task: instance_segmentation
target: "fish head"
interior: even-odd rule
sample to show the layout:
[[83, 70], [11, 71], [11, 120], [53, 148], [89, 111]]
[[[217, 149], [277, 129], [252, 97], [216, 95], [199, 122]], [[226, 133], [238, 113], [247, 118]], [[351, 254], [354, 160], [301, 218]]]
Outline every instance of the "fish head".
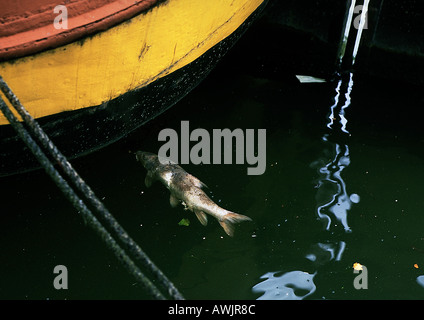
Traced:
[[158, 156], [152, 153], [148, 152], [141, 151], [137, 151], [136, 153], [136, 157], [138, 161], [140, 161], [143, 166], [148, 170], [150, 170], [154, 169], [157, 165], [158, 160]]

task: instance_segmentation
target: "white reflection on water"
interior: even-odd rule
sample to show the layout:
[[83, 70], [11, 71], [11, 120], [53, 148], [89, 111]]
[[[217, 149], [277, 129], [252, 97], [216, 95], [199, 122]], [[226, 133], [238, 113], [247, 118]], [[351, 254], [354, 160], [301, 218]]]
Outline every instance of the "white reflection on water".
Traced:
[[[335, 216], [337, 220], [341, 222], [346, 232], [351, 231], [347, 221], [347, 213], [351, 208], [353, 203], [358, 203], [360, 199], [359, 195], [355, 194], [348, 195], [346, 184], [341, 174], [344, 169], [349, 166], [351, 162], [348, 145], [344, 143], [337, 143], [337, 132], [332, 135], [326, 134], [321, 138], [328, 146], [333, 157], [329, 162], [322, 159], [313, 162], [310, 166], [318, 168], [319, 177], [316, 188], [318, 188], [317, 197], [318, 204], [317, 213], [320, 218], [327, 220], [326, 230], [329, 230], [332, 222], [329, 212]], [[336, 131], [338, 130], [333, 127], [338, 114], [341, 133], [350, 134], [347, 128], [348, 121], [346, 115], [346, 110], [351, 104], [351, 94], [353, 86], [353, 73], [350, 71], [348, 80], [344, 75], [340, 75], [335, 90], [334, 103], [330, 107], [330, 111], [328, 119], [327, 128]], [[342, 90], [345, 92], [343, 96], [341, 94]]]
[[275, 275], [279, 272], [269, 272], [261, 276], [260, 279], [267, 279], [255, 285], [251, 290], [255, 293], [265, 293], [256, 300], [301, 300], [312, 294], [316, 289], [313, 279], [316, 273], [312, 274], [301, 271], [291, 271], [278, 276]]
[[[340, 78], [335, 89], [334, 103], [330, 108], [329, 121], [326, 128], [331, 129], [333, 134], [325, 134], [322, 138], [325, 144], [324, 152], [325, 156], [313, 162], [311, 166], [316, 168], [319, 176], [317, 180], [317, 213], [320, 219], [326, 222], [326, 230], [331, 229], [333, 216], [341, 223], [346, 233], [351, 231], [347, 220], [348, 212], [352, 206], [360, 201], [359, 195], [355, 193], [349, 194], [347, 190], [347, 185], [342, 176], [343, 170], [349, 166], [351, 162], [348, 144], [339, 142], [340, 135], [350, 135], [347, 126], [346, 110], [351, 104], [351, 93], [353, 85], [353, 77], [351, 72], [348, 80]], [[255, 285], [251, 290], [255, 293], [264, 293], [257, 300], [301, 300], [314, 293], [316, 289], [313, 279], [317, 272], [310, 274], [306, 272], [296, 270], [279, 275], [275, 272], [268, 272], [260, 277], [265, 280]], [[316, 267], [323, 265], [331, 261], [340, 261], [346, 246], [346, 241], [339, 240], [324, 243], [320, 242], [312, 246], [312, 252], [304, 257], [313, 262]], [[336, 115], [339, 117], [339, 133], [335, 126]]]
[[416, 280], [419, 285], [423, 287], [424, 287], [424, 275], [420, 275], [422, 276], [418, 276]]
[[[331, 220], [330, 213], [336, 217], [342, 224], [346, 232], [350, 232], [351, 230], [347, 221], [347, 213], [351, 208], [353, 203], [358, 203], [360, 199], [359, 195], [353, 193], [349, 195], [347, 192], [346, 184], [341, 175], [342, 171], [349, 166], [350, 162], [349, 149], [347, 145], [340, 145], [336, 143], [332, 143], [327, 140], [328, 135], [324, 135], [323, 140], [329, 143], [334, 150], [335, 155], [333, 159], [321, 166], [318, 171], [320, 176], [316, 188], [319, 188], [317, 195], [318, 201], [324, 204], [318, 204], [317, 213], [320, 218], [327, 220], [326, 230], [330, 230]], [[320, 166], [321, 161], [313, 162], [311, 167]]]
[[340, 261], [346, 245], [345, 241], [341, 241], [337, 243], [319, 243], [313, 246], [313, 253], [307, 254], [306, 257], [309, 260], [318, 264], [323, 264], [331, 260]]
[[339, 114], [340, 118], [340, 122], [342, 125], [341, 130], [345, 133], [349, 133], [346, 128], [348, 122], [346, 117], [345, 116], [345, 109], [349, 107], [351, 103], [351, 99], [350, 95], [352, 90], [353, 84], [353, 73], [350, 73], [350, 78], [348, 83], [347, 90], [345, 94], [345, 102], [341, 108]]
[[[313, 162], [311, 166], [317, 168], [319, 176], [317, 184], [317, 213], [320, 219], [327, 221], [326, 230], [330, 229], [332, 221], [330, 214], [336, 218], [344, 227], [345, 232], [352, 232], [347, 220], [348, 212], [352, 206], [360, 201], [359, 195], [355, 193], [348, 195], [346, 183], [342, 177], [342, 171], [351, 164], [351, 160], [348, 146], [345, 139], [340, 139], [342, 135], [350, 137], [350, 133], [347, 129], [348, 120], [346, 114], [347, 109], [351, 104], [351, 94], [353, 86], [353, 72], [337, 72], [337, 83], [335, 87], [334, 103], [330, 107], [327, 128], [331, 130], [331, 134], [325, 134], [322, 138], [327, 148], [324, 152], [327, 156], [329, 151], [331, 156], [330, 160], [326, 157]], [[317, 272], [313, 274], [300, 271], [290, 271], [279, 276], [274, 272], [268, 272], [260, 277], [265, 280], [255, 285], [251, 290], [255, 293], [265, 293], [257, 299], [264, 300], [301, 300], [314, 293], [316, 289], [313, 279]], [[318, 243], [312, 248], [313, 252], [304, 256], [317, 265], [324, 264], [332, 260], [340, 261], [346, 246], [346, 241], [339, 240], [325, 243]], [[352, 0], [346, 21], [342, 41], [339, 47], [338, 57], [339, 61], [338, 70], [342, 65], [342, 61], [346, 48], [355, 1]], [[355, 62], [364, 25], [369, 0], [365, 0], [359, 28], [356, 38], [354, 50], [352, 54], [352, 67]], [[417, 280], [418, 284], [424, 286], [424, 276], [419, 276]], [[335, 128], [338, 115], [340, 132]]]
[[339, 102], [340, 93], [340, 89], [342, 84], [342, 80], [340, 78], [338, 82], [338, 83], [335, 90], [336, 90], [336, 94], [334, 100], [334, 104], [330, 107], [329, 122], [327, 125], [327, 126], [331, 130], [334, 123], [335, 117], [335, 109], [337, 106]]
[[[346, 92], [344, 96], [345, 98], [343, 105], [340, 108], [338, 115], [340, 117], [341, 131], [348, 134], [350, 133], [347, 129], [347, 124], [348, 120], [345, 116], [346, 110], [351, 104], [351, 97], [350, 97], [353, 86], [353, 73], [349, 73], [349, 80], [347, 84]], [[334, 122], [336, 119], [336, 111], [337, 107], [341, 104], [340, 101], [340, 92], [341, 88], [344, 83], [341, 77], [337, 83], [336, 90], [335, 88], [336, 94], [334, 98], [334, 104], [330, 108], [329, 121], [327, 125], [328, 129], [333, 129]]]
[[[352, 231], [347, 222], [348, 212], [352, 206], [360, 201], [359, 195], [355, 193], [349, 194], [347, 190], [347, 185], [342, 176], [343, 170], [349, 166], [351, 162], [348, 144], [339, 142], [340, 134], [350, 136], [347, 126], [346, 110], [351, 104], [351, 93], [353, 85], [353, 77], [351, 72], [348, 79], [340, 77], [335, 90], [334, 104], [330, 108], [329, 121], [327, 125], [333, 134], [325, 134], [322, 138], [325, 144], [324, 152], [325, 156], [313, 162], [311, 166], [316, 168], [319, 176], [317, 180], [317, 213], [320, 219], [326, 222], [326, 230], [331, 229], [333, 216], [341, 223], [346, 233]], [[300, 271], [291, 271], [278, 276], [276, 272], [268, 272], [260, 277], [265, 280], [255, 285], [251, 290], [255, 293], [265, 293], [257, 300], [301, 300], [315, 292], [316, 288], [313, 278], [318, 273], [311, 274]], [[332, 261], [340, 261], [346, 246], [346, 241], [339, 240], [325, 243], [318, 243], [312, 246], [312, 252], [304, 257], [313, 262], [317, 267]], [[339, 117], [339, 133], [335, 125], [336, 115]]]

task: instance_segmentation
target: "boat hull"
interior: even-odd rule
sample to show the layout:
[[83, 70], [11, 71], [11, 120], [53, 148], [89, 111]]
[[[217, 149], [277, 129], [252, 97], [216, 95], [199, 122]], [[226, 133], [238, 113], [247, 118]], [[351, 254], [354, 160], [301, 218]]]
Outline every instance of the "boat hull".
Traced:
[[[84, 97], [76, 97], [74, 104], [79, 107], [72, 110], [56, 110], [57, 103], [52, 105], [53, 109], [45, 115], [40, 116], [40, 111], [32, 105], [21, 100], [33, 116], [38, 117], [38, 122], [66, 157], [72, 158], [88, 153], [112, 143], [158, 115], [176, 103], [198, 84], [213, 68], [220, 59], [244, 32], [259, 14], [265, 4], [257, 2], [258, 6], [253, 6], [249, 15], [235, 29], [222, 39], [218, 38], [189, 58], [187, 54], [167, 65], [162, 69], [156, 69], [156, 77], [151, 77], [146, 81], [137, 77], [139, 83], [132, 88], [128, 82], [119, 90], [119, 84], [114, 85], [111, 77], [113, 93], [109, 92], [109, 97], [96, 99]], [[23, 172], [39, 167], [34, 157], [16, 135], [10, 125], [1, 125], [0, 130], [0, 176]], [[88, 39], [79, 40], [81, 46], [89, 45]], [[45, 51], [41, 54], [53, 55], [49, 58], [54, 59], [54, 52]], [[15, 90], [13, 84], [9, 84], [20, 99], [22, 95]], [[123, 77], [127, 80], [134, 81], [134, 77]], [[55, 50], [65, 50], [66, 45]], [[21, 59], [34, 59], [32, 56]], [[107, 76], [104, 81], [111, 80]], [[49, 92], [54, 89], [50, 89], [43, 92]], [[191, 55], [194, 49], [189, 51]]]

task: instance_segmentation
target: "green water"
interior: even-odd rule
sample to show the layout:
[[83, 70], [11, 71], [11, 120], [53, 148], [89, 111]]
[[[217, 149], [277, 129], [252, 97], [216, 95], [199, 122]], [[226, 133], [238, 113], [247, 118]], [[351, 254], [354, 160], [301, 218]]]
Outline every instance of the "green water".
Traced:
[[[354, 74], [350, 105], [344, 110], [345, 128], [341, 128], [337, 108], [332, 129], [328, 128], [331, 107], [335, 101], [337, 83], [300, 84], [290, 72], [281, 77], [242, 71], [236, 55], [230, 55], [204, 82], [171, 109], [118, 142], [92, 154], [72, 161], [73, 165], [126, 230], [188, 299], [301, 299], [424, 299], [424, 196], [424, 137], [419, 111], [424, 102], [419, 90], [409, 85]], [[0, 179], [2, 187], [0, 270], [0, 298], [29, 299], [136, 299], [148, 297], [84, 222], [44, 173], [40, 171]], [[250, 216], [254, 222], [238, 225], [234, 239], [227, 236], [217, 222], [211, 219], [207, 227], [202, 226], [191, 212], [169, 206], [169, 192], [157, 182], [148, 190], [144, 185], [145, 171], [130, 152], [138, 150], [156, 152], [163, 143], [158, 141], [158, 132], [166, 127], [180, 131], [181, 120], [188, 120], [192, 129], [267, 129], [267, 170], [262, 176], [249, 176], [246, 172], [248, 165], [185, 165], [184, 168], [209, 186], [208, 194], [222, 207]], [[355, 277], [352, 266], [356, 261], [366, 266], [368, 289], [356, 290], [353, 284]], [[56, 290], [53, 286], [55, 265], [65, 265], [68, 270], [68, 290]], [[182, 218], [191, 220], [189, 226], [178, 225]]]

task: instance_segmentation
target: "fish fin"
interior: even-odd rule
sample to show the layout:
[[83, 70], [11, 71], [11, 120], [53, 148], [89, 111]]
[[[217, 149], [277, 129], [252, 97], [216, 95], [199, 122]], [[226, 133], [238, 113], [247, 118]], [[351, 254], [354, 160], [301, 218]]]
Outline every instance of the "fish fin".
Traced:
[[200, 186], [198, 187], [203, 188], [207, 188], [208, 189], [209, 188], [206, 184], [199, 180], [198, 180], [200, 184]]
[[178, 198], [176, 198], [171, 192], [170, 199], [170, 203], [171, 207], [176, 207], [179, 203], [180, 202]]
[[152, 184], [154, 180], [152, 173], [149, 170], [145, 178], [145, 184], [148, 189]]
[[234, 235], [234, 225], [235, 223], [239, 223], [243, 221], [251, 221], [252, 219], [244, 215], [239, 214], [232, 212], [228, 212], [227, 214], [223, 216], [222, 220], [219, 220], [220, 225], [221, 225], [226, 233], [231, 237]]
[[190, 174], [188, 174], [189, 177], [191, 182], [197, 187], [200, 188], [207, 188], [209, 187], [197, 178]]
[[207, 224], [207, 216], [203, 211], [195, 210], [194, 209], [194, 214], [195, 212], [196, 216], [203, 226], [206, 226]]

